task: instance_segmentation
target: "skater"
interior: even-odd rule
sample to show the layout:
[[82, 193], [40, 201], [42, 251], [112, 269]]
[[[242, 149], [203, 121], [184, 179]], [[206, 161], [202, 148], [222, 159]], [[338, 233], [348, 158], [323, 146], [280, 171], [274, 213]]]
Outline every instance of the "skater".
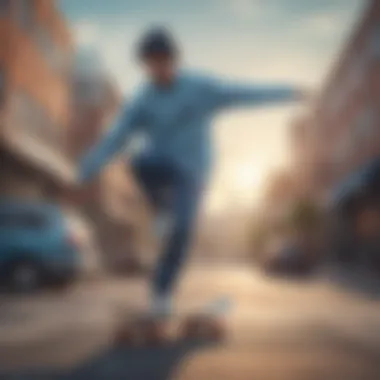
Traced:
[[159, 258], [152, 283], [151, 298], [149, 309], [153, 316], [163, 317], [170, 314], [172, 297], [175, 284], [186, 257], [186, 252], [191, 236], [193, 224], [199, 202], [210, 171], [212, 157], [210, 139], [212, 117], [224, 109], [241, 106], [259, 106], [275, 103], [303, 100], [305, 94], [301, 89], [285, 85], [239, 85], [218, 80], [208, 76], [184, 71], [180, 68], [181, 56], [178, 46], [169, 32], [163, 28], [155, 28], [145, 34], [138, 45], [137, 56], [147, 75], [147, 81], [126, 104], [116, 122], [99, 144], [92, 149], [85, 155], [80, 167], [79, 180], [83, 183], [94, 177], [113, 156], [124, 148], [127, 141], [138, 132], [146, 136], [149, 145], [131, 159], [132, 170], [155, 210], [165, 209], [170, 210], [172, 221], [169, 235]]

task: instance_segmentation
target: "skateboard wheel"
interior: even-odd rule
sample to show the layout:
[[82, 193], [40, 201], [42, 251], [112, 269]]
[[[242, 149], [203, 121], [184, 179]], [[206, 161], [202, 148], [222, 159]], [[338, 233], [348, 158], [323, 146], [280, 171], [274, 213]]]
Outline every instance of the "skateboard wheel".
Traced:
[[224, 335], [224, 330], [223, 325], [221, 322], [211, 318], [205, 317], [201, 317], [197, 318], [192, 318], [185, 321], [182, 327], [181, 332], [181, 336], [186, 339], [190, 338], [197, 339], [202, 339], [219, 340], [223, 339]]
[[130, 327], [128, 326], [122, 326], [116, 331], [115, 336], [115, 343], [118, 344], [133, 343], [134, 339], [134, 334]]
[[150, 322], [152, 323], [148, 323], [145, 327], [145, 331], [143, 331], [144, 342], [148, 343], [149, 344], [158, 344], [166, 342], [168, 339], [167, 327], [166, 326], [163, 322]]
[[167, 339], [168, 336], [166, 327], [163, 322], [155, 321], [131, 321], [123, 326], [116, 334], [116, 342], [119, 344], [137, 346], [152, 345], [164, 343]]
[[222, 323], [218, 322], [219, 321], [214, 321], [213, 323], [212, 321], [209, 327], [209, 331], [208, 334], [209, 338], [215, 341], [222, 341], [225, 336], [225, 328]]

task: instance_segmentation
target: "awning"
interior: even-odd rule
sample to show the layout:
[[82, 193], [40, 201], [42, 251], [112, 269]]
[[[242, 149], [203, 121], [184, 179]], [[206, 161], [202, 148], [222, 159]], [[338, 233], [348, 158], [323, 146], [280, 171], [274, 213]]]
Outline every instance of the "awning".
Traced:
[[358, 170], [347, 177], [334, 188], [328, 200], [328, 206], [332, 208], [338, 208], [343, 207], [363, 195], [370, 194], [374, 194], [380, 190], [380, 158], [377, 158], [369, 163], [368, 163]]

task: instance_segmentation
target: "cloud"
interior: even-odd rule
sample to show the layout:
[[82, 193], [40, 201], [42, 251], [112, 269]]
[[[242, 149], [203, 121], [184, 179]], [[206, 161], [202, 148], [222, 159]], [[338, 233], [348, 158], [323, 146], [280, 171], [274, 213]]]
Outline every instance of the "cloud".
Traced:
[[[296, 26], [299, 30], [300, 33], [305, 33], [314, 37], [319, 38], [331, 38], [331, 36], [335, 36], [340, 34], [346, 32], [346, 27], [351, 28], [352, 24], [352, 16], [345, 14], [339, 8], [332, 10], [315, 12], [305, 15]], [[343, 23], [342, 20], [347, 21]]]
[[363, 12], [365, 8], [365, 2], [357, 0], [352, 0], [345, 2], [334, 1], [328, 6], [313, 8], [303, 14], [298, 23], [297, 23], [300, 33], [304, 33], [314, 38], [322, 38], [327, 39], [328, 43], [331, 40], [339, 41], [342, 36], [347, 37], [348, 32], [352, 29], [354, 23]]
[[119, 85], [122, 91], [126, 91], [136, 84], [139, 80], [139, 76], [130, 58], [130, 52], [136, 32], [125, 26], [114, 25], [106, 23], [98, 23], [94, 21], [84, 20], [79, 20], [73, 26], [74, 36], [78, 49], [84, 51], [90, 51], [96, 53], [109, 73], [116, 78]]
[[312, 15], [305, 20], [305, 24], [311, 29], [322, 34], [327, 34], [335, 32], [337, 30], [341, 29], [341, 26], [339, 22], [339, 15], [336, 13], [318, 13]]
[[268, 1], [260, 0], [215, 0], [215, 6], [224, 13], [226, 13], [236, 18], [243, 20], [249, 20], [256, 19], [266, 13], [272, 8]]
[[75, 40], [78, 45], [81, 46], [95, 45], [99, 34], [99, 31], [95, 24], [91, 22], [87, 21], [81, 21], [77, 23], [75, 23], [73, 28]]
[[[331, 64], [337, 49], [343, 42], [357, 13], [351, 6], [342, 8], [335, 5], [329, 7], [321, 6], [322, 2], [301, 2], [297, 0], [211, 0], [214, 14], [208, 16], [207, 22], [196, 24], [197, 20], [190, 15], [170, 16], [170, 20], [177, 28], [186, 47], [185, 58], [189, 57], [191, 66], [204, 68], [222, 76], [229, 76], [244, 80], [283, 81], [313, 87], [318, 85]], [[293, 109], [286, 109], [232, 114], [221, 116], [215, 127], [218, 157], [215, 173], [215, 187], [219, 190], [215, 194], [214, 207], [218, 207], [226, 194], [225, 183], [233, 178], [234, 172], [245, 162], [256, 165], [255, 170], [263, 174], [276, 164], [286, 161], [287, 150], [286, 141], [286, 126]], [[139, 74], [130, 56], [136, 38], [143, 27], [157, 15], [152, 11], [138, 17], [130, 15], [111, 16], [102, 14], [90, 19], [86, 16], [74, 23], [74, 32], [78, 46], [95, 48], [99, 52], [107, 67], [124, 91], [130, 90], [139, 80]], [[225, 27], [227, 20], [231, 27]], [[246, 147], [241, 141], [248, 141]]]

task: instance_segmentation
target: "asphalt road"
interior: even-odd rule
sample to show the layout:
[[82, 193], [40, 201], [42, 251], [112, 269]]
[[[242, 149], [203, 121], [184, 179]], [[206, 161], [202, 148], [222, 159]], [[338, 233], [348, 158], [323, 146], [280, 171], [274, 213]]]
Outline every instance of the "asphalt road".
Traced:
[[114, 347], [113, 332], [120, 315], [120, 308], [134, 309], [144, 304], [146, 291], [144, 284], [141, 280], [104, 280], [79, 285], [64, 294], [47, 293], [31, 297], [2, 297], [0, 315], [0, 379], [151, 379], [158, 380], [171, 379], [272, 380], [320, 380], [333, 379], [380, 380], [380, 301], [349, 292], [323, 281], [315, 280], [292, 282], [269, 279], [255, 273], [246, 265], [225, 265], [217, 268], [196, 266], [189, 270], [181, 285], [178, 296], [178, 304], [200, 304], [221, 295], [228, 296], [233, 302], [233, 307], [227, 318], [227, 337], [223, 343], [201, 342], [172, 343], [160, 348], [138, 349]]

